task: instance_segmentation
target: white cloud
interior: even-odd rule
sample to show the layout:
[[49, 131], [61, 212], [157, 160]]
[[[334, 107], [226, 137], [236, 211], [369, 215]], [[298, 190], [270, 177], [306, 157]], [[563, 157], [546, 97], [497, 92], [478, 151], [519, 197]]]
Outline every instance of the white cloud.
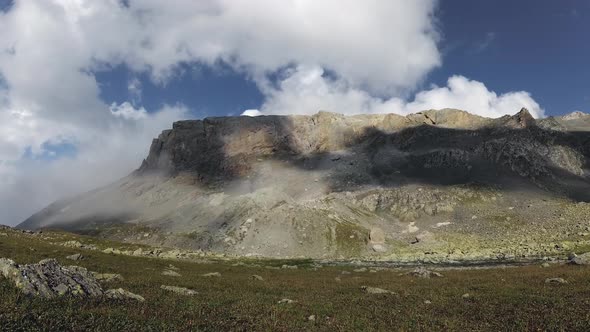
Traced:
[[90, 190], [116, 180], [128, 174], [139, 166], [140, 161], [147, 155], [152, 138], [157, 136], [162, 130], [170, 127], [173, 121], [186, 117], [187, 110], [180, 106], [166, 106], [157, 112], [145, 115], [139, 118], [118, 118], [111, 116], [114, 120], [107, 129], [80, 128], [86, 132], [75, 134], [77, 153], [74, 157], [61, 158], [50, 162], [39, 160], [0, 161], [0, 223], [14, 224], [20, 222], [46, 205], [59, 198]]
[[148, 113], [145, 108], [141, 107], [137, 109], [132, 106], [130, 102], [124, 102], [119, 105], [115, 103], [111, 104], [109, 108], [111, 113], [116, 117], [118, 117], [129, 120], [138, 120], [146, 118]]
[[534, 117], [544, 117], [544, 111], [526, 91], [512, 92], [499, 95], [486, 87], [483, 83], [468, 79], [462, 76], [454, 76], [449, 79], [446, 87], [437, 87], [417, 93], [413, 101], [409, 102], [397, 97], [386, 99], [373, 97], [366, 91], [352, 87], [344, 81], [326, 77], [322, 69], [318, 67], [305, 67], [301, 66], [289, 72], [276, 88], [269, 88], [264, 91], [268, 98], [260, 110], [262, 114], [313, 114], [320, 110], [326, 110], [346, 114], [377, 113], [390, 113], [407, 114], [429, 109], [456, 108], [468, 111], [474, 114], [489, 117], [497, 117], [518, 112], [522, 107], [527, 107]]
[[262, 115], [262, 114], [259, 110], [255, 109], [248, 109], [250, 110], [246, 110], [240, 114], [242, 115], [240, 116], [248, 116], [253, 117]]

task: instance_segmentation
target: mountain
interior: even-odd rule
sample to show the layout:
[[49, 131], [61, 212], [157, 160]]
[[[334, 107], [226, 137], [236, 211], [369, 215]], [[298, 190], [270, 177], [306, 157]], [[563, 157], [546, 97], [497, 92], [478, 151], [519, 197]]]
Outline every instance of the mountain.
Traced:
[[535, 120], [525, 108], [515, 115], [491, 119], [452, 109], [426, 111], [405, 116], [390, 114], [346, 116], [337, 113], [321, 112], [311, 116], [218, 117], [177, 122], [152, 142], [149, 154], [137, 171], [115, 183], [78, 196], [56, 202], [23, 222], [21, 228], [62, 228], [123, 241], [244, 256], [379, 259], [405, 261], [423, 260], [507, 259], [550, 255], [587, 244], [590, 191], [588, 164], [590, 153], [590, 116], [579, 114]]

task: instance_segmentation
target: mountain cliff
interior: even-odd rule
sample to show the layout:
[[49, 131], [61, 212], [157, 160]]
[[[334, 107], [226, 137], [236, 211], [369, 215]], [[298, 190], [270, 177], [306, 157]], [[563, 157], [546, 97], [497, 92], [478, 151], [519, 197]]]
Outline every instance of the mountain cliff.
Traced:
[[540, 255], [584, 243], [583, 235], [590, 209], [584, 202], [590, 200], [590, 181], [588, 167], [590, 152], [590, 121], [584, 113], [536, 120], [524, 109], [512, 116], [490, 119], [451, 109], [426, 111], [406, 116], [392, 114], [347, 116], [322, 111], [312, 116], [219, 117], [177, 122], [152, 142], [149, 153], [139, 169], [114, 184], [51, 205], [22, 223], [21, 228], [60, 227], [126, 241], [246, 256], [287, 257], [395, 259], [400, 260], [498, 258]]

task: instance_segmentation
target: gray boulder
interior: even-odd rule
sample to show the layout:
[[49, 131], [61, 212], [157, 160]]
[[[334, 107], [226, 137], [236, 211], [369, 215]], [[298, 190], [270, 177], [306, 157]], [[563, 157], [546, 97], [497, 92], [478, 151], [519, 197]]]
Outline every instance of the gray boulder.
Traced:
[[45, 259], [36, 264], [19, 265], [9, 259], [2, 258], [0, 261], [0, 273], [7, 279], [11, 281], [25, 294], [38, 296], [46, 298], [53, 298], [58, 296], [67, 295], [80, 296], [84, 297], [89, 296], [101, 296], [103, 293], [102, 288], [92, 274], [84, 268], [75, 266], [66, 267], [62, 266], [54, 259]]
[[431, 271], [423, 267], [418, 267], [412, 271], [407, 273], [409, 275], [421, 278], [441, 277], [443, 277], [444, 276], [440, 273], [433, 271]]
[[361, 286], [361, 290], [365, 293], [370, 294], [395, 294], [394, 292], [387, 290], [379, 288], [367, 286]]
[[67, 259], [76, 261], [81, 260], [84, 258], [81, 254], [77, 253], [78, 254], [74, 254], [66, 257]]
[[561, 278], [547, 278], [545, 281], [546, 284], [565, 284], [568, 282], [565, 279]]
[[571, 264], [578, 265], [590, 265], [590, 252], [589, 252], [587, 253], [586, 253], [578, 255], [571, 257], [570, 262]]
[[198, 294], [196, 291], [186, 288], [174, 286], [161, 285], [161, 289], [171, 292], [181, 295], [189, 296], [193, 296]]

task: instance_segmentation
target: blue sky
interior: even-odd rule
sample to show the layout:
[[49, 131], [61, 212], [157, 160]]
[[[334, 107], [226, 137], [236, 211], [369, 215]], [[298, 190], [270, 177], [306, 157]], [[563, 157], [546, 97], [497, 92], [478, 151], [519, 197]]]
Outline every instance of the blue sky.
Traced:
[[[535, 100], [545, 109], [547, 115], [559, 115], [578, 110], [590, 112], [590, 33], [590, 2], [583, 0], [545, 0], [495, 1], [441, 0], [436, 15], [441, 35], [440, 47], [442, 56], [442, 65], [429, 73], [419, 87], [426, 88], [433, 84], [443, 87], [451, 75], [461, 75], [485, 83], [488, 88], [498, 93], [523, 90], [530, 92]], [[213, 68], [195, 63], [183, 66], [176, 77], [165, 85], [153, 83], [146, 73], [136, 74], [123, 65], [97, 73], [96, 77], [101, 87], [101, 96], [106, 103], [121, 103], [131, 98], [126, 88], [130, 79], [139, 79], [143, 89], [143, 99], [138, 103], [149, 111], [158, 109], [161, 105], [180, 103], [188, 106], [194, 116], [199, 117], [238, 114], [246, 109], [259, 108], [265, 99], [253, 81], [243, 74], [237, 73], [227, 66], [219, 65]]]

